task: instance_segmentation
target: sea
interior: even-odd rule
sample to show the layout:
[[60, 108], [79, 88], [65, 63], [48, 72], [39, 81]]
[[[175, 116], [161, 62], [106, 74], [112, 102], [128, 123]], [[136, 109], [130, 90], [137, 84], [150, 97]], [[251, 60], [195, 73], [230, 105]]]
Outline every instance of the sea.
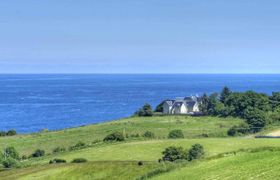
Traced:
[[270, 94], [274, 92], [280, 91], [280, 74], [267, 75], [253, 74], [195, 74], [2, 74], [0, 77], [0, 130], [5, 130], [14, 129], [20, 133], [28, 133], [41, 131], [42, 129], [55, 130], [80, 126], [118, 119], [130, 116], [145, 103], [149, 103], [154, 107], [165, 99], [171, 99], [193, 95], [201, 95], [204, 93], [220, 92], [223, 87], [227, 86], [234, 91], [240, 91], [253, 90], [259, 92]]

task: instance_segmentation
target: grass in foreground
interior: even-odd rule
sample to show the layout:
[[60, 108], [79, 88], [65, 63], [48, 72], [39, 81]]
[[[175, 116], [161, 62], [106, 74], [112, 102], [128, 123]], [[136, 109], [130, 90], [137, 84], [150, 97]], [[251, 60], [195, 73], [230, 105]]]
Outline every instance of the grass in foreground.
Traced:
[[228, 129], [232, 126], [240, 123], [242, 120], [234, 118], [201, 117], [179, 116], [156, 116], [152, 117], [134, 117], [93, 125], [50, 132], [35, 133], [26, 135], [19, 135], [11, 137], [0, 137], [0, 150], [7, 146], [14, 146], [19, 151], [21, 155], [29, 155], [36, 149], [44, 149], [48, 153], [52, 152], [52, 150], [58, 146], [67, 148], [70, 146], [75, 144], [80, 141], [84, 142], [88, 144], [94, 141], [103, 139], [107, 135], [115, 131], [124, 132], [129, 135], [136, 134], [142, 134], [146, 131], [152, 131], [158, 139], [166, 138], [170, 130], [177, 129], [181, 129], [183, 132], [186, 138], [192, 138], [201, 137], [202, 135], [212, 137], [225, 137]]
[[153, 178], [153, 179], [162, 180], [176, 179], [177, 180], [189, 179], [196, 180], [206, 179], [210, 179], [225, 180], [223, 179], [233, 180], [240, 179], [238, 180], [254, 179], [258, 179], [262, 180], [267, 179], [278, 179], [280, 174], [279, 172], [280, 168], [280, 160], [278, 157], [280, 156], [280, 152], [262, 151], [264, 152], [250, 153], [242, 153], [234, 155], [227, 157], [210, 160], [203, 161], [199, 162], [191, 163], [185, 167], [172, 171], [168, 173], [161, 174], [161, 175]]
[[134, 179], [143, 175], [148, 172], [152, 169], [158, 168], [164, 165], [154, 162], [143, 162], [142, 166], [138, 166], [137, 162], [113, 162], [107, 161], [109, 162], [92, 162], [77, 164], [70, 163], [53, 165], [35, 166], [26, 168], [10, 170], [1, 172], [0, 174], [2, 178], [11, 180], [15, 179], [30, 180], [34, 179], [47, 180], [54, 180], [56, 179], [67, 180], [74, 179], [72, 180], [81, 179], [85, 180], [98, 179]]

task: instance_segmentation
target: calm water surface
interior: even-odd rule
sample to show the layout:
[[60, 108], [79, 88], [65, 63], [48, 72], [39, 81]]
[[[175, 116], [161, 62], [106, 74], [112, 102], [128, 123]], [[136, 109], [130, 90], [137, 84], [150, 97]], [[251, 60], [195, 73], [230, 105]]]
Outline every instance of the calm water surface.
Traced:
[[225, 85], [236, 91], [244, 91], [249, 89], [270, 94], [273, 91], [280, 91], [280, 75], [112, 75], [68, 75], [0, 75], [0, 130], [15, 129], [20, 133], [35, 132], [46, 128], [52, 130], [83, 125], [121, 118], [131, 115], [142, 105], [147, 102], [154, 106], [159, 103], [164, 99], [205, 93], [219, 92]]

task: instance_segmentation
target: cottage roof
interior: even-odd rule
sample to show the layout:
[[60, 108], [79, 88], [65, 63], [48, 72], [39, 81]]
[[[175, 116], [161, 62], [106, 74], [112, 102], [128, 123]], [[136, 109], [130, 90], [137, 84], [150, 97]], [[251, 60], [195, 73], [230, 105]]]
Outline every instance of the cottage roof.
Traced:
[[174, 102], [174, 100], [166, 100], [165, 102], [168, 106], [172, 106]]

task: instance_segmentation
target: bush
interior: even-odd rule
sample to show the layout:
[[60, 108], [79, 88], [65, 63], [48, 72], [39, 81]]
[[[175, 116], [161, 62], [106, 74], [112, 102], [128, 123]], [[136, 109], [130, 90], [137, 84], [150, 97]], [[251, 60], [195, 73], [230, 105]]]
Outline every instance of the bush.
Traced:
[[11, 157], [11, 158], [19, 160], [20, 159], [19, 154], [14, 147], [10, 146], [12, 147], [7, 147], [4, 151], [4, 152], [7, 157]]
[[227, 132], [228, 135], [231, 136], [235, 136], [242, 135], [250, 133], [250, 128], [248, 124], [244, 123], [242, 124], [241, 124], [237, 126], [236, 125], [230, 128]]
[[45, 151], [40, 149], [37, 149], [32, 155], [32, 157], [40, 157], [45, 155]]
[[187, 158], [190, 162], [191, 161], [195, 159], [201, 159], [199, 158], [203, 157], [204, 153], [204, 149], [202, 145], [198, 144], [194, 144], [188, 152]]
[[77, 158], [75, 159], [74, 159], [70, 162], [75, 163], [83, 163], [88, 161], [84, 158]]
[[6, 132], [4, 131], [0, 131], [0, 136], [6, 136]]
[[8, 136], [12, 136], [17, 134], [17, 132], [16, 131], [12, 129], [13, 130], [9, 130], [6, 134]]
[[139, 161], [138, 164], [138, 166], [143, 166], [143, 162], [141, 161]]
[[174, 139], [179, 138], [184, 138], [184, 136], [182, 130], [173, 130], [169, 132], [168, 138]]
[[86, 144], [85, 143], [80, 141], [81, 142], [79, 142], [73, 146], [71, 146], [69, 147], [69, 151], [76, 150], [78, 150], [86, 147]]
[[57, 153], [66, 151], [66, 149], [62, 147], [55, 147], [57, 148], [53, 149], [53, 153]]
[[148, 138], [154, 138], [155, 137], [154, 133], [150, 131], [146, 131], [143, 135], [143, 137]]
[[153, 116], [153, 111], [151, 105], [147, 104], [146, 103], [143, 107], [138, 110], [135, 114], [139, 116]]
[[66, 160], [62, 159], [58, 159], [56, 158], [54, 159], [49, 161], [49, 164], [60, 163], [66, 163]]
[[108, 135], [102, 140], [105, 141], [124, 141], [125, 139], [122, 133], [118, 132], [114, 132], [114, 133]]
[[171, 147], [166, 148], [165, 151], [162, 152], [163, 156], [162, 160], [163, 159], [165, 161], [169, 161], [173, 162], [173, 161], [181, 159], [185, 159], [187, 158], [187, 154], [185, 150], [181, 147], [169, 146]]
[[10, 157], [7, 158], [2, 161], [2, 165], [6, 168], [8, 168], [17, 167], [18, 165], [18, 161]]

